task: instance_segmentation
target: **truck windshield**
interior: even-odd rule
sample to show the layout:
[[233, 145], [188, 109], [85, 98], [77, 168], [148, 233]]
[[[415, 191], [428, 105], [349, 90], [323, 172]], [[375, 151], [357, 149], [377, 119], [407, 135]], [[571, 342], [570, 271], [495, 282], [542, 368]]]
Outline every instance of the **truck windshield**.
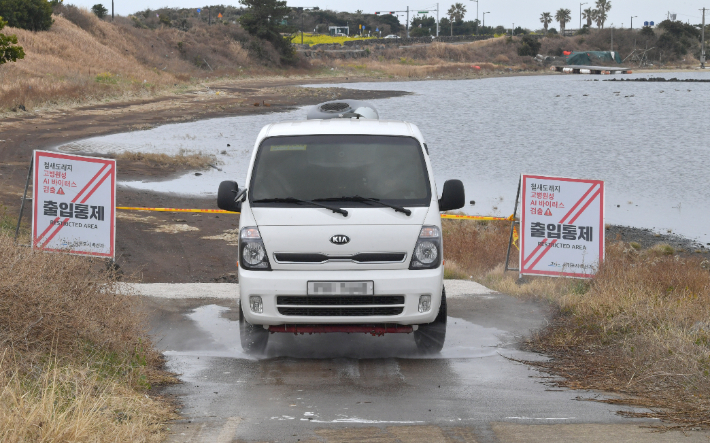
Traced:
[[[375, 199], [402, 206], [429, 206], [431, 194], [424, 156], [419, 142], [414, 138], [397, 136], [350, 135], [311, 135], [266, 138], [260, 146], [253, 169], [250, 190], [250, 201], [259, 205], [285, 205], [289, 204], [272, 200], [290, 198], [310, 201], [328, 199], [330, 206], [369, 206], [373, 203], [353, 198], [354, 196]], [[342, 203], [337, 201], [343, 197]]]

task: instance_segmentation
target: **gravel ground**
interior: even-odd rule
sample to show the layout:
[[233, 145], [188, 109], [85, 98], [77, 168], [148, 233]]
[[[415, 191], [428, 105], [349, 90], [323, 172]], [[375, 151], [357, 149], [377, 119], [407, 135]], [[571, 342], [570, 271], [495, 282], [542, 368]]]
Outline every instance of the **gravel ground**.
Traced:
[[679, 252], [686, 253], [696, 253], [696, 251], [701, 251], [701, 253], [710, 253], [710, 243], [706, 244], [671, 233], [667, 234], [657, 233], [650, 229], [637, 228], [633, 227], [615, 225], [611, 225], [607, 228], [606, 235], [607, 240], [613, 241], [636, 242], [640, 244], [644, 249], [652, 247], [657, 244], [667, 244], [671, 246]]

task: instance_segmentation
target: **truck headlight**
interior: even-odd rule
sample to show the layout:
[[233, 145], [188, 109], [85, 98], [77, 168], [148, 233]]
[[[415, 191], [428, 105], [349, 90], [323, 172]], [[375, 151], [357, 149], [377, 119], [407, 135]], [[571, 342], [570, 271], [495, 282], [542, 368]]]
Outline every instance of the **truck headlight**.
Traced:
[[245, 227], [240, 231], [239, 246], [240, 265], [243, 269], [252, 270], [266, 270], [270, 271], [271, 269], [267, 253], [259, 232], [258, 228], [254, 227]]
[[410, 269], [428, 269], [437, 268], [441, 262], [442, 248], [441, 233], [438, 227], [434, 226], [423, 226], [413, 252], [412, 256], [412, 260], [410, 264]]

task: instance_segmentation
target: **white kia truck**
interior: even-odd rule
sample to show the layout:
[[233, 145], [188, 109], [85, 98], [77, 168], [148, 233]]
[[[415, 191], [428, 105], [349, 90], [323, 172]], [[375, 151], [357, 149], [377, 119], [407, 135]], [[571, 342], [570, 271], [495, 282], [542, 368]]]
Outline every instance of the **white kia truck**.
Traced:
[[218, 194], [218, 206], [224, 210], [240, 212], [238, 260], [241, 344], [246, 351], [263, 352], [272, 333], [362, 332], [377, 335], [388, 333], [411, 333], [421, 353], [439, 352], [443, 347], [446, 330], [446, 301], [444, 288], [443, 249], [440, 212], [462, 208], [465, 201], [463, 185], [459, 180], [447, 180], [439, 199], [426, 143], [418, 128], [409, 122], [380, 120], [376, 109], [368, 103], [351, 100], [341, 100], [317, 105], [309, 111], [307, 120], [269, 124], [261, 130], [255, 144], [244, 188], [240, 189], [235, 181], [221, 182]]

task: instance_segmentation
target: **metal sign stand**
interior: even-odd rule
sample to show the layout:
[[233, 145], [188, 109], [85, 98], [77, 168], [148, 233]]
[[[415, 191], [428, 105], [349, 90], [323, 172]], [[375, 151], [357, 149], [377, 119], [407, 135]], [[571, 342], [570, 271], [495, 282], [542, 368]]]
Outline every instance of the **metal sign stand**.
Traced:
[[511, 222], [509, 242], [506, 256], [505, 267], [505, 271], [519, 271], [519, 269], [509, 268], [509, 261], [511, 250], [513, 243], [513, 236], [514, 230], [516, 223], [520, 225], [520, 221], [516, 221], [515, 218], [516, 215], [520, 197], [522, 180], [522, 175], [521, 175], [518, 186], [517, 191], [514, 210], [513, 215], [513, 219]]
[[23, 195], [22, 200], [21, 206], [14, 239], [17, 241], [18, 236], [22, 218], [24, 210], [25, 202], [28, 200], [27, 195], [28, 188], [31, 178], [33, 170], [33, 166], [34, 154], [31, 159]]

